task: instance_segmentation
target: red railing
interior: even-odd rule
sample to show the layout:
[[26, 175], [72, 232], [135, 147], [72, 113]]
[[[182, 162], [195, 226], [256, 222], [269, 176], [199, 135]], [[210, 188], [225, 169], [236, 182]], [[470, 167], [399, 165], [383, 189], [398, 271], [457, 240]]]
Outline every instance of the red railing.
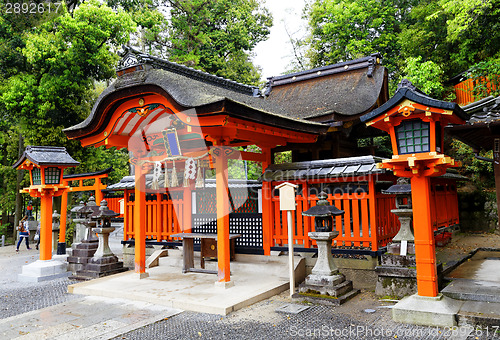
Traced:
[[475, 101], [474, 99], [473, 90], [473, 83], [472, 79], [468, 79], [454, 86], [454, 88], [456, 97], [457, 98], [453, 101], [462, 106], [469, 104]]
[[[349, 193], [339, 193], [328, 196], [328, 202], [345, 211], [344, 215], [335, 217], [335, 230], [339, 232], [339, 236], [334, 239], [334, 246], [359, 247], [370, 249], [375, 251], [389, 243], [399, 230], [399, 222], [397, 216], [390, 212], [395, 208], [395, 196], [375, 192], [375, 183], [371, 180], [364, 184], [368, 190]], [[192, 209], [184, 206], [182, 198], [174, 193], [171, 197], [164, 194], [148, 194], [146, 202], [146, 238], [151, 239], [172, 241], [170, 235], [182, 232], [184, 209]], [[458, 223], [458, 206], [456, 189], [454, 180], [434, 178], [431, 182], [431, 216], [434, 229], [444, 226], [449, 226]], [[263, 242], [265, 250], [275, 246], [283, 246], [288, 243], [287, 228], [288, 224], [287, 215], [279, 210], [279, 197], [272, 194], [268, 205], [263, 201], [262, 232], [264, 236]], [[302, 183], [302, 194], [296, 196], [297, 207], [296, 211], [292, 211], [292, 224], [294, 228], [294, 244], [299, 247], [307, 248], [315, 247], [315, 242], [308, 237], [308, 232], [314, 231], [314, 221], [312, 217], [302, 216], [302, 212], [315, 205], [318, 197], [314, 194], [307, 195], [309, 183]], [[133, 223], [134, 209], [134, 202], [130, 200], [132, 191], [127, 191], [125, 195], [124, 234], [124, 239], [128, 240], [134, 237]], [[268, 196], [263, 188], [263, 199]], [[273, 189], [277, 183], [272, 183]]]
[[[149, 239], [172, 241], [170, 235], [182, 232], [183, 218], [183, 210], [184, 208], [182, 199], [170, 199], [170, 197], [164, 194], [148, 194], [146, 202], [146, 238]], [[125, 202], [126, 212], [124, 218], [124, 240], [128, 240], [134, 237], [133, 223], [134, 213], [134, 201], [130, 201], [131, 195], [130, 191], [125, 193]]]
[[433, 229], [436, 230], [442, 227], [451, 226], [459, 223], [458, 199], [457, 194], [455, 181], [436, 178], [431, 181], [431, 219], [433, 222]]
[[462, 106], [469, 104], [476, 101], [474, 94], [474, 88], [478, 86], [485, 86], [484, 91], [480, 91], [483, 96], [490, 95], [492, 91], [497, 91], [497, 87], [495, 83], [492, 84], [488, 78], [483, 79], [485, 80], [478, 80], [474, 83], [473, 79], [467, 79], [454, 86], [456, 99], [453, 101]]
[[[349, 246], [368, 248], [375, 250], [389, 242], [399, 229], [399, 222], [396, 216], [389, 211], [394, 208], [394, 197], [378, 194], [374, 197], [367, 193], [344, 194], [328, 195], [329, 203], [344, 211], [344, 215], [335, 217], [335, 229], [339, 234], [334, 241], [334, 246]], [[296, 195], [297, 210], [292, 212], [292, 224], [294, 228], [294, 244], [307, 248], [316, 244], [309, 237], [307, 232], [314, 231], [314, 218], [302, 216], [302, 212], [316, 205], [317, 197], [313, 195], [306, 197]], [[279, 210], [279, 197], [275, 195], [272, 199], [272, 207], [273, 221], [271, 246], [282, 246], [288, 243], [287, 228], [288, 222], [287, 213]], [[374, 205], [376, 213], [371, 213]]]
[[[122, 195], [118, 196], [119, 195], [113, 196], [115, 195], [111, 196], [105, 195], [104, 198], [106, 200], [108, 208], [111, 210], [113, 210], [115, 212], [120, 213], [120, 199], [121, 201], [124, 197]], [[122, 214], [116, 217], [123, 218], [124, 215]]]

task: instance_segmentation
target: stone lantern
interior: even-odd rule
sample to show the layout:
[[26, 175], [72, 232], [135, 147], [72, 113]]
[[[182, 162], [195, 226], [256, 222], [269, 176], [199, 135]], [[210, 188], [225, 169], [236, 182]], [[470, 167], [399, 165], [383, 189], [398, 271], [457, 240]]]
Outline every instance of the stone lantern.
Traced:
[[85, 237], [85, 233], [86, 229], [84, 224], [83, 223], [85, 219], [85, 216], [79, 211], [81, 210], [85, 207], [85, 203], [81, 200], [76, 206], [71, 209], [71, 218], [72, 220], [75, 224], [75, 231], [73, 240], [74, 240], [73, 244], [76, 244], [81, 242]]
[[358, 290], [352, 290], [352, 282], [346, 280], [344, 275], [339, 273], [338, 269], [334, 263], [331, 251], [332, 245], [332, 240], [339, 235], [339, 231], [333, 231], [333, 217], [343, 215], [344, 211], [337, 208], [329, 204], [326, 192], [321, 192], [318, 196], [318, 200], [317, 205], [302, 213], [303, 216], [315, 217], [315, 232], [309, 232], [307, 236], [316, 241], [318, 249], [317, 261], [311, 273], [299, 287], [299, 292], [309, 294], [327, 295], [335, 298], [331, 301], [335, 304], [340, 304], [347, 299], [358, 293]]
[[96, 226], [94, 230], [98, 235], [99, 239], [99, 243], [98, 248], [93, 258], [94, 259], [100, 258], [108, 256], [113, 256], [113, 254], [109, 247], [109, 234], [116, 229], [111, 226], [111, 218], [118, 216], [120, 214], [109, 209], [107, 205], [107, 201], [102, 200], [98, 211], [97, 211], [90, 216], [91, 220], [96, 221]]
[[92, 195], [85, 206], [82, 202], [76, 207], [71, 210], [76, 216], [73, 220], [76, 224], [77, 232], [77, 242], [73, 243], [72, 248], [72, 256], [68, 256], [68, 267], [73, 273], [70, 278], [78, 280], [84, 280], [88, 279], [85, 271], [87, 263], [92, 259], [98, 247], [98, 241], [93, 230], [97, 223], [91, 219], [91, 215], [97, 213], [99, 209], [95, 202], [95, 199]]
[[393, 194], [396, 196], [395, 201], [396, 209], [392, 209], [391, 212], [397, 216], [400, 222], [400, 230], [394, 237], [391, 244], [388, 247], [388, 253], [406, 255], [401, 246], [401, 242], [407, 242], [408, 247], [406, 253], [413, 254], [415, 253], [414, 248], [414, 236], [411, 229], [411, 225], [413, 214], [411, 196], [411, 186], [407, 178], [402, 178], [397, 179], [397, 184], [393, 185], [386, 190], [382, 190], [382, 194]]
[[109, 234], [116, 229], [111, 226], [111, 218], [118, 216], [120, 214], [109, 209], [105, 200], [101, 200], [99, 209], [90, 216], [91, 220], [96, 222], [96, 227], [92, 230], [98, 234], [99, 242], [98, 247], [93, 256], [86, 265], [83, 274], [89, 278], [95, 278], [110, 275], [128, 270], [123, 267], [123, 262], [118, 261], [118, 258], [114, 255], [109, 246]]
[[[327, 195], [323, 190], [318, 196], [317, 205], [307, 210], [302, 213], [303, 216], [309, 216], [315, 218], [315, 232], [332, 232], [333, 222], [333, 216], [343, 215], [344, 211], [340, 210], [334, 206], [330, 205], [327, 199]], [[334, 237], [338, 236], [338, 231], [337, 233]]]
[[91, 196], [88, 200], [87, 204], [79, 211], [79, 215], [80, 214], [84, 220], [82, 222], [87, 229], [84, 240], [87, 242], [95, 242], [98, 240], [94, 236], [92, 229], [96, 226], [96, 221], [92, 220], [91, 216], [95, 214], [99, 211], [99, 206], [96, 204], [94, 196]]
[[66, 248], [65, 243], [63, 244], [58, 243], [58, 238], [57, 236], [59, 232], [60, 228], [60, 219], [61, 215], [56, 211], [58, 210], [54, 210], [52, 216], [52, 250], [57, 250], [57, 255], [62, 255], [66, 253]]

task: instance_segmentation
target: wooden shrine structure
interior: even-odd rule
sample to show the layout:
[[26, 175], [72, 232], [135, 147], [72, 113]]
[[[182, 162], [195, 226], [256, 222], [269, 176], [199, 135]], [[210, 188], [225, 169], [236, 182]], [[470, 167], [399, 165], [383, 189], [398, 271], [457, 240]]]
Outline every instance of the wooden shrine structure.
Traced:
[[[280, 168], [272, 165], [274, 152], [292, 150], [297, 183], [304, 185], [298, 195], [298, 209], [295, 219], [297, 243], [307, 249], [314, 246], [306, 235], [312, 225], [311, 218], [303, 218], [299, 214], [315, 204], [316, 196], [312, 187], [322, 183], [336, 183], [341, 187], [351, 183], [354, 190], [345, 192], [341, 197], [332, 189], [328, 200], [352, 208], [343, 223], [344, 245], [366, 247], [375, 251], [397, 231], [397, 226], [390, 221], [386, 237], [379, 238], [383, 219], [392, 219], [388, 212], [392, 207], [391, 198], [383, 199], [377, 196], [379, 181], [391, 185], [395, 177], [375, 169], [376, 158], [349, 160], [350, 165], [337, 160], [320, 163], [325, 159], [360, 155], [368, 151], [356, 146], [355, 139], [381, 133], [360, 122], [360, 117], [388, 100], [387, 70], [381, 66], [379, 54], [356, 60], [280, 77], [270, 78], [265, 92], [261, 93], [258, 88], [241, 84], [147, 55], [128, 48], [120, 64], [117, 80], [101, 94], [85, 122], [64, 130], [69, 139], [78, 139], [84, 146], [127, 148], [131, 153], [131, 163], [135, 165], [135, 173], [120, 190], [124, 190], [124, 239], [135, 244], [135, 272], [146, 278], [145, 251], [147, 239], [163, 242], [180, 242], [172, 234], [187, 233], [208, 228], [217, 235], [218, 281], [225, 286], [230, 280], [229, 234], [231, 226], [237, 225], [238, 213], [248, 213], [247, 208], [261, 217], [254, 221], [264, 254], [269, 254], [274, 247], [282, 247], [285, 240], [287, 222], [276, 207], [278, 197], [272, 188], [287, 178], [273, 177]], [[248, 183], [243, 184], [247, 193], [238, 199], [237, 185], [228, 179], [228, 163], [230, 159], [261, 162], [264, 171], [262, 183], [248, 191]], [[209, 190], [208, 180], [202, 185], [205, 169], [215, 169], [215, 180]], [[444, 188], [451, 200], [456, 199], [456, 187], [443, 178]], [[235, 148], [257, 144], [262, 153], [242, 151]], [[196, 220], [201, 211], [212, 214], [210, 221]], [[458, 214], [452, 214], [446, 223], [458, 223]], [[350, 166], [351, 173], [339, 171]], [[377, 214], [377, 207], [386, 206]], [[304, 176], [306, 169], [312, 177]]]

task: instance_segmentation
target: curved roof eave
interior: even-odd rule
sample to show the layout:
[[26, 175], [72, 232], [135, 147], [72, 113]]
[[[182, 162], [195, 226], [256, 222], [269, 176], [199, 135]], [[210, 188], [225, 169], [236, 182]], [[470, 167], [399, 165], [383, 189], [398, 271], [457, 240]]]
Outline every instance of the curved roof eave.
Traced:
[[[187, 78], [174, 75], [162, 70], [152, 69], [145, 71], [140, 71], [120, 77], [101, 94], [94, 105], [90, 114], [83, 122], [63, 130], [68, 137], [77, 138], [97, 132], [105, 119], [97, 114], [117, 100], [117, 94], [124, 91], [137, 92], [132, 90], [147, 87], [157, 89], [157, 93], [169, 96], [182, 111], [193, 108], [198, 109], [212, 105], [223, 107], [223, 103], [231, 102], [243, 109], [251, 111], [261, 117], [260, 122], [270, 126], [269, 121], [279, 122], [279, 125], [289, 125], [291, 130], [318, 134], [326, 132], [327, 126], [319, 123], [303, 121], [267, 111], [258, 105], [251, 105], [264, 99], [249, 96]], [[232, 112], [228, 112], [229, 114], [255, 121], [255, 116], [250, 117]], [[233, 107], [236, 111], [239, 107]], [[185, 87], [189, 84], [193, 86]], [[185, 91], [187, 87], [190, 91]], [[138, 96], [141, 91], [137, 91]], [[271, 118], [268, 120], [263, 118]]]
[[396, 94], [385, 103], [376, 109], [360, 117], [361, 122], [366, 122], [379, 116], [391, 109], [405, 99], [408, 99], [414, 102], [431, 107], [453, 111], [458, 117], [464, 120], [468, 120], [468, 117], [464, 110], [457, 104], [453, 102], [448, 102], [434, 99], [420, 92], [409, 87], [402, 87], [397, 90]]

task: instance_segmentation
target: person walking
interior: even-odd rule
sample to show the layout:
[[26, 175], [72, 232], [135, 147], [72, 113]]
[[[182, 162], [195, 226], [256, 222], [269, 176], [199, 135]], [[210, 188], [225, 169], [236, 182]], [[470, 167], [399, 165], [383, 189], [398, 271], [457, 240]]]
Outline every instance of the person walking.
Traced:
[[36, 244], [36, 250], [39, 250], [40, 238], [40, 232], [41, 224], [42, 223], [38, 222], [37, 230], [35, 235], [34, 240], [34, 241], [38, 242]]
[[27, 249], [30, 250], [29, 243], [29, 229], [26, 215], [20, 222], [18, 227], [19, 235], [19, 240], [17, 244], [16, 251], [17, 252], [19, 252], [19, 247], [21, 243], [23, 238], [25, 239]]

